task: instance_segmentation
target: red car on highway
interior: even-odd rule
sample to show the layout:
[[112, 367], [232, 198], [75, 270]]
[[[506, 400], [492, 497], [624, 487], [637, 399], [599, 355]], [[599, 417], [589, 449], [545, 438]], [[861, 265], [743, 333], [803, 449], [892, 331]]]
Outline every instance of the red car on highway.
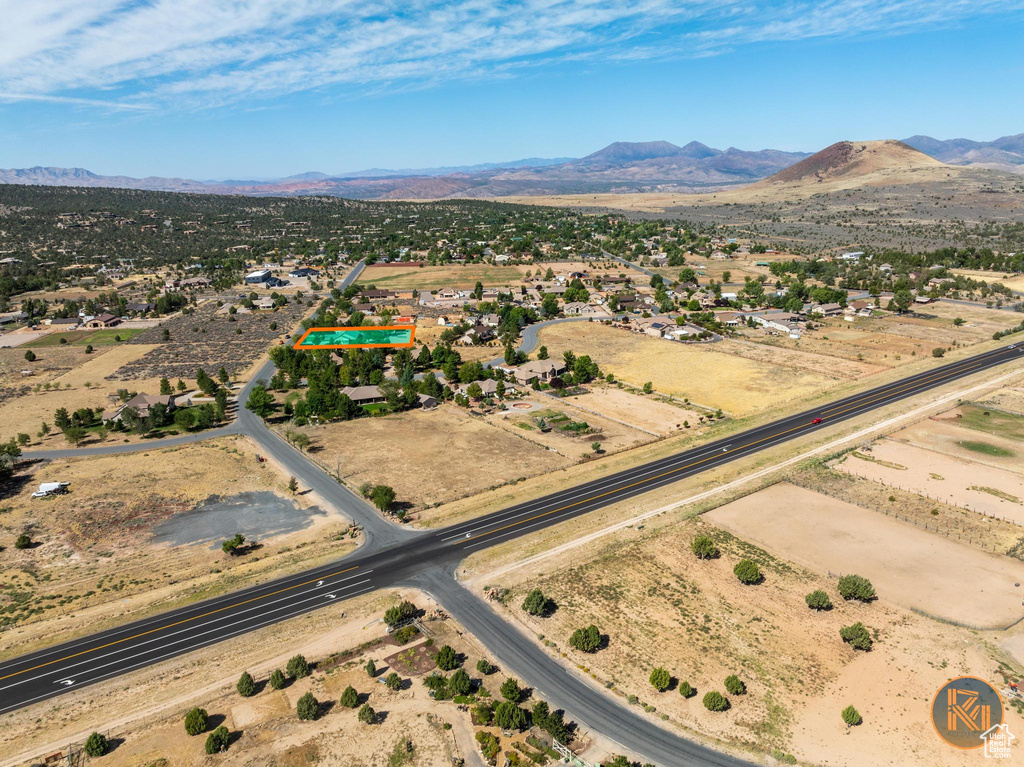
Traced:
[[823, 420], [822, 418], [816, 418], [812, 419], [811, 424], [820, 424], [824, 421]]

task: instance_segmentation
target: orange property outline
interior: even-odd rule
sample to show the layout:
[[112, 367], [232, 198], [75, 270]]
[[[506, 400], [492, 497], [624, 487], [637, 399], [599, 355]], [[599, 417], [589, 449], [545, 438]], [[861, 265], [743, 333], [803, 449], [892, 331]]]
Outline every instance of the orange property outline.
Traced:
[[[416, 325], [397, 325], [395, 326], [354, 326], [332, 327], [310, 327], [294, 345], [294, 349], [335, 349], [358, 348], [406, 348], [414, 346]], [[313, 332], [334, 331], [360, 331], [363, 330], [408, 330], [410, 334], [408, 342], [399, 344], [384, 343], [372, 344], [326, 344], [302, 346], [303, 341]]]

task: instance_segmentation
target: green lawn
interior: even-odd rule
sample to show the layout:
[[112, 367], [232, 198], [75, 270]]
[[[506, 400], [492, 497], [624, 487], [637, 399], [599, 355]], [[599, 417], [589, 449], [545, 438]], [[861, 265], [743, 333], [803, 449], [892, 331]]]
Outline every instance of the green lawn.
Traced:
[[114, 329], [71, 331], [60, 333], [53, 333], [25, 344], [23, 348], [34, 348], [51, 347], [61, 345], [61, 339], [66, 340], [67, 345], [81, 346], [90, 345], [95, 346], [113, 345], [117, 343], [117, 337], [123, 342], [142, 332], [145, 329]]
[[975, 430], [1006, 438], [1024, 441], [1024, 416], [992, 410], [987, 410], [980, 406], [970, 405], [962, 408], [962, 417], [959, 421], [959, 425]]
[[986, 442], [976, 441], [959, 441], [959, 444], [966, 449], [976, 452], [995, 457], [1011, 457], [1016, 454], [1012, 451]]

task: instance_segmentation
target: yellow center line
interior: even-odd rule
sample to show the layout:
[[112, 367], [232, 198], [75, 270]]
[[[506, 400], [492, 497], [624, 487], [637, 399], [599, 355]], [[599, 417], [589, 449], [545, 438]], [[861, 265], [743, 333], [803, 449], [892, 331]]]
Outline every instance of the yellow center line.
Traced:
[[310, 584], [328, 578], [358, 569], [358, 565], [338, 571], [266, 594], [248, 599], [198, 615], [145, 631], [140, 633], [56, 659], [0, 677], [0, 681], [22, 674], [84, 655], [164, 630], [254, 602]]
[[842, 413], [863, 405], [929, 382], [959, 375], [968, 370], [983, 366], [985, 362], [980, 362], [968, 366], [960, 367], [955, 370], [948, 370], [895, 388], [891, 388], [883, 392], [877, 392], [873, 395], [848, 403], [844, 406], [835, 407], [821, 412], [823, 416], [833, 413]]

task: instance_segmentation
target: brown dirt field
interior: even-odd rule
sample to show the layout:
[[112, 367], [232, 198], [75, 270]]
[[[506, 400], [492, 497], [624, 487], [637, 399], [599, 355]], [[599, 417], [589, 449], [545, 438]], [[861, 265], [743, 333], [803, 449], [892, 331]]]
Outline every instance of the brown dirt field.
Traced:
[[[260, 536], [261, 549], [245, 556], [233, 557], [209, 549], [209, 544], [175, 545], [150, 542], [154, 526], [216, 495], [229, 496], [245, 491], [274, 491], [287, 496], [287, 478], [255, 460], [254, 446], [244, 437], [228, 437], [187, 446], [158, 449], [131, 456], [95, 456], [40, 463], [18, 471], [16, 490], [2, 500], [7, 512], [0, 516], [3, 538], [10, 539], [27, 530], [39, 545], [21, 551], [8, 544], [0, 553], [0, 577], [10, 588], [0, 591], [0, 605], [19, 604], [21, 608], [8, 616], [20, 628], [0, 634], [0, 655], [25, 652], [36, 642], [53, 644], [55, 634], [98, 630], [108, 621], [117, 622], [212, 595], [304, 567], [317, 560], [336, 557], [354, 548], [356, 540], [335, 538], [348, 530], [348, 522], [330, 511], [309, 518], [309, 525], [289, 534]], [[56, 480], [71, 482], [70, 493], [43, 499], [29, 498], [39, 482]], [[298, 495], [297, 503], [309, 507], [311, 498]]]
[[398, 502], [418, 507], [469, 496], [516, 479], [541, 474], [564, 467], [570, 462], [565, 458], [495, 426], [454, 406], [445, 405], [430, 411], [416, 410], [305, 429], [312, 439], [314, 449], [310, 456], [332, 473], [339, 472], [344, 482], [356, 490], [365, 482], [390, 485], [396, 490]]
[[1020, 592], [1013, 583], [1024, 581], [1024, 563], [984, 552], [875, 512], [783, 482], [709, 512], [704, 519], [817, 572], [856, 573], [871, 579], [881, 599], [948, 620], [979, 626], [1004, 626], [1024, 616]]
[[[56, 347], [37, 350], [37, 361], [26, 364], [23, 350], [0, 350], [0, 375], [4, 386], [32, 387], [45, 382], [61, 387], [59, 391], [25, 391], [12, 398], [0, 401], [0, 422], [3, 426], [0, 435], [6, 439], [21, 431], [33, 437], [33, 447], [67, 447], [66, 442], [59, 432], [41, 440], [36, 436], [43, 420], [51, 424], [55, 410], [63, 406], [71, 412], [82, 407], [107, 409], [111, 403], [109, 397], [121, 388], [155, 394], [159, 392], [159, 378], [127, 382], [115, 379], [109, 380], [122, 365], [138, 360], [155, 346], [125, 344], [111, 347], [97, 347], [93, 354], [86, 355], [83, 347]], [[17, 372], [26, 367], [46, 372], [22, 379]]]
[[[937, 740], [924, 712], [935, 690], [953, 676], [968, 672], [998, 682], [997, 665], [1002, 656], [971, 632], [931, 621], [883, 600], [867, 605], [842, 602], [825, 576], [792, 565], [707, 523], [706, 518], [671, 521], [592, 543], [565, 556], [507, 574], [495, 585], [512, 589], [505, 603], [510, 618], [543, 637], [551, 652], [602, 688], [622, 701], [631, 694], [657, 709], [650, 718], [713, 742], [738, 744], [757, 760], [776, 748], [812, 763], [839, 765], [961, 765], [963, 757]], [[747, 684], [747, 694], [729, 697], [733, 707], [724, 714], [709, 714], [700, 703], [708, 690], [724, 691], [723, 679], [734, 672]], [[607, 647], [590, 656], [571, 650], [566, 642], [573, 629], [594, 622], [609, 638]], [[860, 620], [878, 637], [872, 653], [854, 652], [838, 638], [839, 627]], [[648, 682], [649, 671], [660, 665], [677, 679], [689, 681], [697, 690], [697, 696], [684, 700], [675, 688], [658, 694]], [[536, 586], [559, 604], [550, 618], [532, 619], [518, 608], [525, 593]], [[754, 588], [741, 586], [730, 570], [743, 555], [760, 562], [767, 580]], [[723, 555], [703, 562], [690, 555], [687, 543], [699, 532], [714, 536]], [[802, 597], [816, 587], [831, 590], [836, 607], [829, 613], [809, 612]], [[848, 731], [838, 713], [851, 703], [864, 715], [864, 725]], [[1017, 712], [1008, 712], [1010, 727], [1023, 722]]]
[[[890, 486], [894, 486], [986, 515], [1005, 519], [1024, 526], [1024, 506], [1022, 502], [1024, 482], [1019, 474], [944, 455], [915, 446], [883, 439], [873, 444], [870, 451], [848, 454], [843, 461], [835, 464], [835, 469]], [[980, 490], [979, 487], [990, 488], [1006, 496]]]
[[535, 268], [528, 266], [503, 266], [484, 264], [429, 266], [408, 268], [384, 266], [369, 266], [360, 274], [359, 283], [367, 285], [373, 284], [382, 289], [416, 288], [422, 292], [447, 287], [462, 289], [472, 289], [479, 280], [485, 287], [498, 287], [519, 284], [526, 271]]
[[681, 408], [651, 396], [643, 396], [616, 387], [596, 384], [587, 386], [588, 394], [567, 398], [563, 400], [598, 412], [615, 419], [667, 436], [681, 430], [684, 422], [689, 422], [691, 430], [695, 430], [703, 413], [697, 410]]
[[838, 379], [822, 374], [744, 358], [741, 353], [751, 354], [747, 346], [730, 341], [715, 344], [696, 346], [656, 339], [595, 323], [565, 323], [540, 330], [539, 341], [547, 346], [552, 357], [559, 358], [564, 350], [571, 349], [578, 355], [590, 355], [601, 369], [634, 386], [650, 381], [656, 391], [689, 399], [705, 407], [719, 408], [733, 415], [746, 415], [773, 405], [803, 397], [835, 385]]

